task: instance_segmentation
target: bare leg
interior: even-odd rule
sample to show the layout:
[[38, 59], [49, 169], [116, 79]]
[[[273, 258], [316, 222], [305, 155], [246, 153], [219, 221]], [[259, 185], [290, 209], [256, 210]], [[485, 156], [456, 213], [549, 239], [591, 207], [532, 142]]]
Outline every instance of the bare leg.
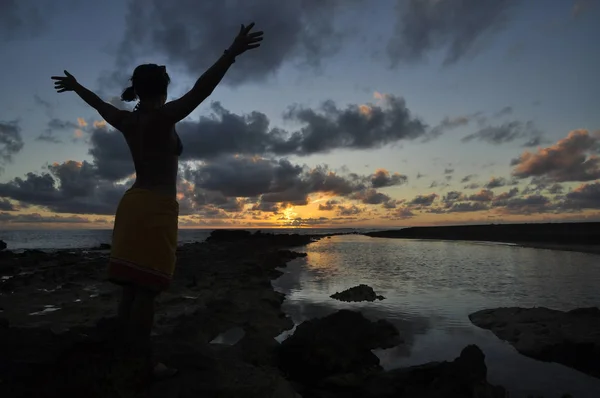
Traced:
[[128, 324], [132, 306], [134, 300], [135, 294], [135, 287], [131, 285], [127, 285], [123, 287], [121, 298], [119, 304], [118, 311], [118, 315], [119, 327], [124, 331]]
[[135, 351], [141, 350], [146, 353], [150, 348], [150, 337], [154, 319], [154, 303], [157, 293], [145, 288], [136, 287], [128, 319], [127, 330], [127, 338], [128, 342]]

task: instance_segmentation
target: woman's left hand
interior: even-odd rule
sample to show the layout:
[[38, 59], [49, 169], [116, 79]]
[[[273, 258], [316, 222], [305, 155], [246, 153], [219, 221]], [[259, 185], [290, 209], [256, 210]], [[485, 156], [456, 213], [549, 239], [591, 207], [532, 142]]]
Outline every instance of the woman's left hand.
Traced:
[[60, 93], [68, 91], [74, 91], [78, 84], [74, 76], [69, 73], [69, 72], [65, 70], [65, 76], [52, 76], [51, 79], [55, 80], [55, 88], [59, 94]]

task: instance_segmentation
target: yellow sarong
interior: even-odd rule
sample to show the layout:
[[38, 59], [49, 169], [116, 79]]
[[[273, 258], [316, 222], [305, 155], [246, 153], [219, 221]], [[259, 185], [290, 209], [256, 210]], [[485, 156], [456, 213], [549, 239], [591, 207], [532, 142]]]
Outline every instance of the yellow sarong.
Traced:
[[113, 232], [112, 245], [109, 267], [109, 280], [118, 284], [133, 284], [158, 291], [166, 290], [171, 283], [176, 261], [178, 226], [179, 205], [176, 199], [168, 195], [146, 189], [132, 188], [127, 190], [120, 202], [116, 213]]

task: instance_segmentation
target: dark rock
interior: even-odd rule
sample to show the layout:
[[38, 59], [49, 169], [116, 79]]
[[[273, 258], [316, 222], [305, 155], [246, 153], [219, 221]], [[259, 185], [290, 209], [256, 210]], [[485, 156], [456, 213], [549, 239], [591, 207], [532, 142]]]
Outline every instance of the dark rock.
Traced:
[[487, 381], [487, 368], [485, 364], [485, 355], [476, 345], [469, 345], [463, 349], [459, 357], [451, 362], [432, 363], [406, 368], [396, 369], [367, 377], [363, 386], [359, 390], [358, 394], [352, 396], [368, 398], [436, 397], [452, 397], [506, 398], [506, 392], [504, 388], [490, 385]]
[[2, 240], [0, 240], [0, 251], [2, 251], [6, 249], [7, 247], [7, 243]]
[[111, 245], [106, 243], [101, 243], [100, 245], [91, 249], [92, 250], [109, 250], [111, 249]]
[[369, 286], [364, 284], [360, 284], [360, 285], [353, 287], [341, 292], [337, 292], [329, 297], [342, 301], [350, 302], [369, 301], [382, 300], [385, 298], [380, 295], [376, 295], [373, 289]]
[[313, 384], [319, 380], [332, 375], [375, 369], [380, 369], [378, 357], [370, 351], [375, 348], [388, 348], [398, 344], [399, 338], [397, 329], [386, 321], [370, 322], [361, 313], [347, 310], [342, 310], [323, 318], [306, 321], [299, 325], [293, 335], [284, 341], [278, 351], [279, 363], [281, 367], [292, 379], [309, 384]]
[[210, 235], [206, 240], [207, 241], [215, 242], [216, 241], [226, 241], [230, 242], [245, 239], [247, 239], [252, 236], [250, 231], [242, 230], [236, 230], [218, 229], [212, 231]]
[[522, 354], [539, 360], [556, 362], [576, 369], [595, 377], [600, 377], [600, 309], [594, 307], [577, 309], [568, 312], [564, 312], [541, 307], [527, 309], [515, 307], [483, 310], [468, 315], [472, 323], [482, 328], [491, 330], [497, 337], [510, 343]]

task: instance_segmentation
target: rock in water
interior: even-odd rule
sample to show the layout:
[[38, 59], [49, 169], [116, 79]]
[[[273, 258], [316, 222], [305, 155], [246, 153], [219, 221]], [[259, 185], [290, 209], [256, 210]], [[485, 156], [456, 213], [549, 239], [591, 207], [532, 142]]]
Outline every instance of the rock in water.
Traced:
[[399, 332], [393, 325], [386, 321], [371, 322], [358, 312], [346, 310], [342, 310], [323, 318], [306, 321], [299, 325], [293, 335], [282, 343], [278, 351], [279, 365], [292, 379], [309, 384], [313, 384], [326, 377], [337, 374], [361, 371], [380, 370], [379, 358], [370, 351], [375, 348], [390, 348], [400, 343]]
[[0, 240], [0, 251], [5, 250], [7, 247], [7, 243], [2, 240]]
[[600, 309], [595, 307], [577, 309], [566, 312], [539, 307], [529, 309], [514, 307], [483, 310], [469, 315], [470, 321], [478, 327], [491, 330], [497, 337], [510, 343], [522, 354], [539, 360], [556, 362], [571, 367], [595, 377], [600, 378], [600, 325]]
[[385, 297], [376, 294], [373, 289], [369, 286], [364, 284], [360, 284], [360, 285], [353, 287], [341, 292], [337, 292], [329, 297], [342, 301], [350, 302], [367, 301], [383, 300]]

